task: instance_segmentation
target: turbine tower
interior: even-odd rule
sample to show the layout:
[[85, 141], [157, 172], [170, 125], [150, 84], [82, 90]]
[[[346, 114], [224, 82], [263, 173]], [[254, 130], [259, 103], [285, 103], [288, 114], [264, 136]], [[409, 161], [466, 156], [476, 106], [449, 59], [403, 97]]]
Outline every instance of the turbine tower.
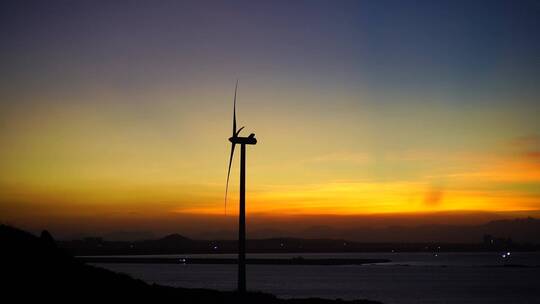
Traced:
[[237, 130], [236, 121], [236, 100], [238, 84], [238, 80], [236, 81], [233, 108], [233, 121], [232, 136], [228, 139], [231, 143], [231, 150], [227, 176], [225, 199], [225, 211], [226, 209], [227, 197], [229, 180], [232, 162], [236, 144], [241, 146], [240, 178], [240, 193], [239, 216], [238, 258], [238, 293], [245, 293], [246, 289], [246, 279], [245, 256], [245, 186], [246, 164], [245, 165], [246, 157], [246, 145], [254, 145], [258, 142], [253, 132], [247, 137], [240, 137], [238, 136], [243, 127]]

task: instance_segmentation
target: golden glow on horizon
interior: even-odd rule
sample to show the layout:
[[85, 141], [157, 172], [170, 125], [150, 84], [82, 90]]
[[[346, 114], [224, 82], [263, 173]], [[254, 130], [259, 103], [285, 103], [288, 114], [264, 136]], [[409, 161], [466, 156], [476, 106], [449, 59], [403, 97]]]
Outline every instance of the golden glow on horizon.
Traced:
[[[356, 106], [352, 101], [365, 97], [353, 94], [331, 104], [320, 103], [320, 108], [312, 112], [309, 106], [298, 105], [258, 109], [286, 95], [305, 100], [324, 98], [290, 89], [280, 93], [242, 91], [239, 119], [249, 132], [254, 131], [259, 139], [259, 145], [248, 148], [248, 212], [282, 214], [341, 214], [409, 213], [470, 210], [497, 211], [540, 210], [540, 162], [537, 156], [538, 138], [517, 144], [511, 141], [523, 134], [534, 134], [533, 113], [521, 112], [505, 106], [469, 108], [461, 112], [458, 107], [440, 104], [384, 105], [362, 102]], [[147, 97], [161, 101], [152, 105], [136, 107], [109, 106], [107, 102], [58, 105], [34, 109], [26, 113], [19, 109], [9, 109], [5, 128], [0, 138], [3, 149], [0, 154], [3, 169], [0, 178], [0, 191], [3, 202], [22, 204], [38, 202], [49, 207], [51, 213], [142, 212], [147, 214], [178, 213], [223, 214], [224, 179], [229, 146], [230, 104], [223, 102], [222, 93], [206, 93], [204, 102], [193, 96], [173, 97], [169, 94]], [[236, 212], [237, 167], [235, 162], [232, 179], [229, 214]], [[506, 114], [508, 123], [524, 121], [513, 129], [500, 125], [499, 117]], [[27, 210], [17, 215], [23, 217], [34, 211]], [[409, 107], [422, 109], [422, 113], [410, 111]]]

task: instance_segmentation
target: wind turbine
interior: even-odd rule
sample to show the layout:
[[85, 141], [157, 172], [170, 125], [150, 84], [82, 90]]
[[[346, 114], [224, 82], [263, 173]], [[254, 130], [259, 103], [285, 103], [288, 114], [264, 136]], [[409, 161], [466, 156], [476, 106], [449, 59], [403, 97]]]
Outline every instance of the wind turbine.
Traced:
[[245, 181], [246, 167], [245, 163], [246, 157], [246, 145], [254, 145], [258, 142], [253, 132], [247, 137], [240, 137], [238, 136], [244, 126], [237, 130], [236, 121], [236, 100], [238, 84], [238, 80], [236, 81], [233, 108], [233, 123], [232, 136], [228, 139], [231, 143], [231, 150], [227, 176], [225, 199], [225, 208], [226, 210], [227, 197], [229, 180], [232, 162], [236, 144], [241, 144], [240, 179], [240, 193], [239, 216], [238, 259], [238, 293], [245, 293], [246, 289], [246, 279], [245, 256]]

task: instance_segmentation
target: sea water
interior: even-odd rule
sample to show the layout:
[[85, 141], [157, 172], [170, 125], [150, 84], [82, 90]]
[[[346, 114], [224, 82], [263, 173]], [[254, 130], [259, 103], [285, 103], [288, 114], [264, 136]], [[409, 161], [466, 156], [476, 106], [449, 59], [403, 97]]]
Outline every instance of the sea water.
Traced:
[[[502, 252], [498, 253], [390, 253], [282, 254], [249, 254], [247, 258], [289, 258], [297, 256], [308, 258], [385, 258], [393, 261], [389, 263], [341, 266], [273, 265], [247, 265], [247, 275], [248, 289], [268, 292], [284, 298], [316, 297], [329, 298], [377, 300], [389, 304], [428, 303], [540, 303], [540, 253]], [[95, 264], [117, 272], [126, 273], [149, 283], [190, 288], [207, 288], [223, 290], [232, 290], [236, 288], [237, 265], [180, 264]], [[232, 258], [236, 255], [159, 255], [181, 259], [193, 257]]]

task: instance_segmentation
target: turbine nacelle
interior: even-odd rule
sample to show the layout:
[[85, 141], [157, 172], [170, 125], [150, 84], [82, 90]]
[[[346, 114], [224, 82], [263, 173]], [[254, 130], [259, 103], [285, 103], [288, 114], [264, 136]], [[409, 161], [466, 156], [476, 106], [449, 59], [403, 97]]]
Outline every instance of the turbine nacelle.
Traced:
[[254, 133], [252, 133], [247, 137], [237, 137], [239, 136], [230, 137], [229, 140], [232, 144], [236, 144], [255, 145], [257, 142], [257, 140]]

